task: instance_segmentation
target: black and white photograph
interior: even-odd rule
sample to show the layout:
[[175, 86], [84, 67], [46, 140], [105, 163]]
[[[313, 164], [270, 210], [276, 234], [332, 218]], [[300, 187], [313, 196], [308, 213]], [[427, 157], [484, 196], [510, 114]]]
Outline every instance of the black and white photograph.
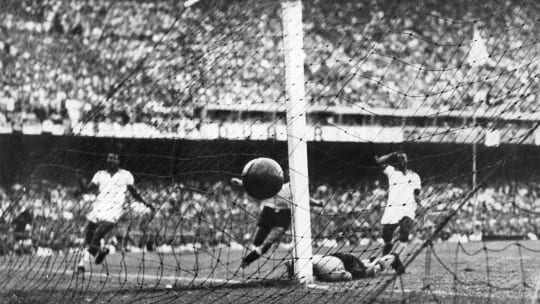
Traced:
[[540, 21], [540, 1], [533, 0], [0, 0], [0, 304], [136, 303], [141, 304], [207, 303], [218, 304], [439, 303], [540, 304]]

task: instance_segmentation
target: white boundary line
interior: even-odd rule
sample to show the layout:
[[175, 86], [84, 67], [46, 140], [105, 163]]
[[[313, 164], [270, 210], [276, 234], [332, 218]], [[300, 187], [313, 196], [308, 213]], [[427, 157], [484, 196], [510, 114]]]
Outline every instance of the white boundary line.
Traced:
[[[84, 273], [84, 279], [91, 277], [104, 278], [119, 279], [142, 280], [166, 282], [168, 283], [177, 281], [188, 282], [204, 285], [205, 283], [214, 284], [223, 284], [227, 283], [232, 284], [248, 283], [249, 281], [232, 280], [212, 278], [203, 278], [175, 276], [162, 276], [147, 274], [142, 275], [138, 274], [128, 273], [124, 274], [112, 273], [107, 274], [105, 273], [94, 271]], [[72, 269], [39, 269], [34, 271], [30, 270], [23, 273], [45, 273], [70, 276], [76, 275]], [[7, 270], [10, 268], [5, 266], [0, 266], [0, 270]], [[12, 269], [14, 271], [22, 272], [23, 271]]]

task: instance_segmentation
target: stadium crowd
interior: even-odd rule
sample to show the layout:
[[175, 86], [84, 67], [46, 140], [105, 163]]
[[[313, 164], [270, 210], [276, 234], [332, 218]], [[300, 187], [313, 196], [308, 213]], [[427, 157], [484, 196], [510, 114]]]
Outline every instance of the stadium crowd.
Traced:
[[[78, 1], [13, 1], [0, 12], [0, 125], [12, 125], [15, 130], [25, 124], [61, 124], [67, 127], [92, 122], [140, 123], [162, 130], [173, 131], [205, 122], [200, 110], [209, 104], [239, 104], [248, 108], [251, 104], [284, 102], [281, 26], [278, 3], [262, 1], [201, 1], [183, 12], [182, 3], [175, 1], [118, 1], [104, 0]], [[306, 3], [304, 11], [307, 89], [308, 98], [314, 104], [380, 108], [412, 108], [426, 107], [442, 110], [481, 110], [501, 106], [508, 112], [534, 112], [539, 84], [537, 63], [532, 56], [539, 50], [535, 41], [539, 34], [535, 22], [539, 8], [527, 2], [510, 1], [493, 3], [483, 6], [466, 2], [456, 6], [448, 1], [430, 0], [419, 6], [414, 1], [382, 2], [369, 0], [332, 2], [316, 0]], [[475, 49], [486, 47], [490, 58], [471, 58], [471, 53], [482, 53]], [[482, 42], [473, 40], [476, 34], [483, 38]]]
[[[120, 249], [139, 250], [145, 247], [149, 250], [166, 247], [178, 247], [189, 250], [219, 246], [240, 246], [250, 242], [261, 206], [227, 182], [203, 182], [196, 180], [177, 182], [158, 180], [147, 180], [138, 184], [146, 199], [160, 206], [159, 212], [151, 220], [148, 214], [135, 208], [122, 219], [110, 241]], [[425, 186], [422, 204], [412, 238], [418, 240], [424, 239], [435, 223], [454, 210], [459, 210], [437, 240], [457, 242], [478, 241], [483, 237], [502, 235], [535, 239], [539, 234], [540, 221], [529, 210], [534, 211], [540, 197], [537, 186], [532, 183], [520, 182], [511, 185], [505, 183], [493, 184], [478, 191], [476, 209], [471, 201], [460, 208], [461, 201], [471, 189], [463, 184], [433, 184]], [[79, 195], [76, 189], [47, 182], [38, 182], [26, 188], [16, 185], [11, 189], [0, 193], [0, 210], [1, 252], [15, 251], [22, 252], [23, 248], [48, 248], [59, 250], [79, 246], [83, 241], [85, 217], [95, 197], [89, 194]], [[384, 187], [377, 182], [363, 182], [358, 184], [339, 188], [323, 185], [313, 188], [312, 197], [325, 201], [323, 209], [312, 209], [314, 246], [365, 245], [378, 242], [381, 232], [379, 223], [386, 198]], [[290, 235], [283, 242], [290, 242]]]

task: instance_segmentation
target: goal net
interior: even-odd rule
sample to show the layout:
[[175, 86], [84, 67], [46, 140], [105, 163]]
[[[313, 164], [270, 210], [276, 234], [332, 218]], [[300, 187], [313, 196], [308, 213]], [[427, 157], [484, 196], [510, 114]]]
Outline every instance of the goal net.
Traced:
[[[0, 298], [57, 303], [99, 301], [111, 303], [238, 302], [278, 302], [321, 303], [330, 301], [355, 302], [509, 302], [536, 298], [539, 259], [536, 173], [540, 139], [538, 129], [538, 19], [540, 7], [533, 1], [422, 1], [308, 1], [302, 2], [304, 82], [294, 84], [305, 88], [305, 108], [292, 117], [286, 85], [286, 52], [282, 2], [273, 1], [94, 1], [8, 1], [0, 14], [0, 132], [1, 191], [0, 196]], [[307, 143], [309, 195], [322, 206], [310, 208], [312, 255], [350, 254], [368, 263], [383, 256], [382, 218], [388, 198], [388, 181], [374, 157], [397, 151], [408, 154], [408, 168], [421, 176], [421, 194], [406, 249], [399, 255], [406, 269], [401, 276], [389, 267], [376, 275], [352, 281], [328, 283], [317, 278], [310, 284], [299, 284], [290, 263], [303, 258], [308, 266], [313, 259], [293, 250], [297, 236], [291, 226], [261, 257], [247, 267], [240, 267], [243, 258], [251, 252], [263, 206], [231, 181], [253, 157], [271, 157], [292, 174], [302, 175], [288, 164], [295, 147], [286, 146], [292, 135], [286, 127], [301, 116], [308, 121], [304, 131], [293, 135], [297, 143]], [[119, 153], [121, 167], [132, 172], [138, 192], [157, 209], [154, 213], [128, 194], [123, 215], [99, 245], [110, 250], [104, 262], [78, 274], [77, 267], [85, 251], [86, 219], [96, 200], [96, 194], [81, 191], [98, 170], [106, 169], [107, 153]], [[398, 243], [400, 229], [396, 231], [393, 242]]]

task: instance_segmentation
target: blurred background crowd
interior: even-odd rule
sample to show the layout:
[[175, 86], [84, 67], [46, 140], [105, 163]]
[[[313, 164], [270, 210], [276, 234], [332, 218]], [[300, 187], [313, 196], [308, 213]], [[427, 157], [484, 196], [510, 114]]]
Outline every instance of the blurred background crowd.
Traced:
[[[148, 213], [136, 208], [129, 209], [108, 241], [119, 250], [173, 250], [191, 250], [230, 246], [240, 249], [251, 241], [260, 210], [259, 204], [227, 181], [212, 182], [197, 180], [165, 182], [159, 179], [148, 179], [137, 184], [147, 200], [161, 207], [155, 218], [150, 219]], [[416, 226], [411, 236], [413, 240], [423, 240], [436, 224], [454, 210], [458, 212], [444, 229], [438, 241], [464, 242], [481, 240], [491, 236], [503, 236], [524, 239], [536, 239], [539, 234], [540, 222], [534, 212], [540, 198], [538, 186], [531, 182], [517, 182], [513, 184], [495, 183], [481, 189], [474, 198], [467, 199], [463, 207], [459, 206], [471, 189], [465, 183], [436, 183], [425, 185], [422, 205], [419, 211]], [[0, 194], [0, 225], [2, 241], [1, 252], [22, 252], [40, 247], [61, 250], [78, 246], [82, 243], [87, 214], [95, 198], [90, 194], [79, 195], [75, 188], [41, 181], [26, 188], [16, 185], [8, 191], [3, 190]], [[363, 181], [356, 184], [344, 184], [346, 188], [323, 184], [312, 188], [312, 197], [324, 201], [324, 207], [311, 209], [314, 245], [328, 247], [347, 245], [372, 245], [380, 242], [381, 227], [379, 223], [386, 200], [386, 188], [378, 181]], [[283, 240], [285, 246], [292, 241], [290, 235]]]
[[[208, 119], [202, 110], [208, 105], [233, 104], [245, 109], [254, 104], [284, 103], [282, 37], [279, 3], [258, 0], [240, 1], [201, 1], [185, 11], [179, 1], [123, 1], [101, 0], [81, 1], [23, 0], [14, 2], [0, 12], [0, 125], [11, 125], [15, 130], [25, 124], [59, 124], [68, 127], [94, 122], [149, 125], [160, 130], [174, 131], [203, 123]], [[502, 107], [506, 112], [535, 113], [539, 86], [537, 53], [539, 30], [535, 25], [540, 9], [535, 2], [514, 0], [479, 4], [468, 1], [453, 2], [430, 0], [419, 6], [413, 1], [314, 1], [304, 3], [305, 50], [307, 56], [305, 66], [307, 96], [311, 104], [324, 106], [345, 105], [355, 108], [387, 108], [416, 109], [424, 107], [445, 111], [456, 110], [484, 111], [489, 108]]]

